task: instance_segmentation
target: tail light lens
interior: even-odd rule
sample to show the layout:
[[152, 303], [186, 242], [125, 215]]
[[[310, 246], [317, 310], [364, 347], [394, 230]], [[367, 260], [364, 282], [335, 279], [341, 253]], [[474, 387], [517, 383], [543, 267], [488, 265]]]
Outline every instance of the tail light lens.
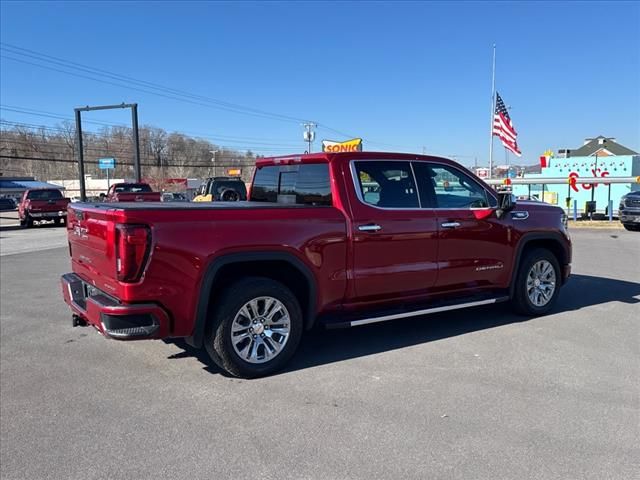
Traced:
[[149, 227], [142, 225], [133, 225], [117, 224], [116, 229], [116, 271], [118, 280], [124, 282], [134, 282], [139, 280], [142, 275], [149, 253], [151, 236]]

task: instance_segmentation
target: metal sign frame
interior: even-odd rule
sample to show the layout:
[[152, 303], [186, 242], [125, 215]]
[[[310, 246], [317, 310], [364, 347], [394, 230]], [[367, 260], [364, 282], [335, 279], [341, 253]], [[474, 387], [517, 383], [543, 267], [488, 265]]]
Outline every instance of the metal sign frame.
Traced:
[[86, 190], [84, 170], [84, 157], [82, 135], [81, 113], [88, 111], [115, 109], [130, 108], [132, 113], [132, 125], [134, 149], [135, 154], [134, 161], [134, 170], [136, 182], [141, 182], [140, 154], [139, 141], [137, 103], [129, 104], [122, 103], [118, 105], [94, 106], [79, 107], [74, 109], [76, 125], [76, 141], [77, 145], [80, 189], [80, 193], [81, 201], [86, 201]]

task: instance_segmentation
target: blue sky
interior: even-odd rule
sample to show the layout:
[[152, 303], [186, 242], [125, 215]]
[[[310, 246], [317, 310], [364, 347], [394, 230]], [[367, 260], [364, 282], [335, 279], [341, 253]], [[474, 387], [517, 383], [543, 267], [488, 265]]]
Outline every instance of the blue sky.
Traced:
[[[3, 43], [194, 94], [294, 118], [282, 120], [258, 117], [190, 103], [81, 78], [2, 58], [0, 92], [1, 104], [72, 116], [75, 106], [135, 102], [140, 103], [140, 123], [204, 135], [229, 148], [250, 148], [260, 153], [291, 153], [305, 150], [299, 118], [319, 122], [318, 139], [347, 139], [328, 128], [364, 138], [365, 150], [415, 151], [457, 156], [463, 164], [485, 163], [488, 155], [491, 76], [491, 44], [497, 43], [497, 88], [510, 110], [523, 154], [522, 163], [534, 163], [545, 149], [578, 148], [584, 138], [601, 134], [615, 137], [623, 144], [640, 152], [640, 3], [593, 2], [533, 3], [272, 2], [246, 3], [165, 2], [1, 2], [0, 36]], [[53, 126], [58, 120], [2, 110], [3, 120]], [[108, 122], [128, 122], [128, 112], [93, 112], [86, 118]], [[41, 64], [40, 60], [2, 50], [2, 55]], [[503, 149], [495, 139], [497, 164], [504, 159]]]

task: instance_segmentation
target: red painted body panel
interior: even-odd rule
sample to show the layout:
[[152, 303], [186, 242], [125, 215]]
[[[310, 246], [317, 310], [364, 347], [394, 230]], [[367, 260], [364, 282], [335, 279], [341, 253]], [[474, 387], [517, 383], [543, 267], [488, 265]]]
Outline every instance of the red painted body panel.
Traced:
[[[428, 209], [387, 210], [365, 204], [358, 199], [349, 166], [353, 159], [391, 159], [418, 161], [435, 161], [456, 166], [455, 162], [418, 155], [362, 152], [343, 154], [317, 154], [258, 160], [258, 165], [329, 162], [333, 207], [234, 203], [180, 204], [74, 204], [69, 207], [68, 225], [73, 271], [87, 283], [118, 299], [123, 305], [156, 304], [168, 313], [169, 323], [165, 336], [191, 336], [194, 331], [199, 299], [207, 270], [213, 263], [229, 254], [260, 252], [278, 252], [290, 254], [307, 267], [315, 286], [315, 315], [342, 309], [370, 308], [410, 299], [423, 300], [458, 292], [472, 293], [485, 289], [507, 289], [511, 281], [520, 244], [530, 235], [554, 235], [569, 252], [566, 264], [570, 263], [570, 241], [562, 222], [561, 209], [540, 203], [518, 203], [515, 209], [529, 211], [529, 219], [515, 221], [509, 214], [499, 220], [494, 209], [456, 210]], [[116, 280], [115, 226], [119, 223], [148, 225], [151, 233], [150, 253], [141, 279], [133, 284]], [[383, 227], [378, 233], [361, 232], [358, 226], [373, 223]], [[442, 228], [442, 222], [459, 222], [461, 226], [453, 231]]]

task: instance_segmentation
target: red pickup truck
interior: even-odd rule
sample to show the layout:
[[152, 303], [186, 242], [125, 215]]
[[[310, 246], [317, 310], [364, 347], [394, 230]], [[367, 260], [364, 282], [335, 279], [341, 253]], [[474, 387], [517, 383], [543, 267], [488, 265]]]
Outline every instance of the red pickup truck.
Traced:
[[56, 189], [46, 189], [31, 189], [24, 192], [18, 207], [19, 222], [21, 226], [29, 228], [33, 226], [34, 221], [45, 220], [53, 220], [56, 225], [64, 224], [67, 217], [67, 209], [70, 199], [63, 196], [60, 190]]
[[193, 346], [206, 348], [212, 361], [235, 376], [252, 377], [267, 375], [283, 367], [297, 349], [302, 334], [318, 323], [330, 327], [354, 326], [508, 301], [523, 315], [543, 315], [551, 309], [571, 271], [571, 245], [563, 210], [540, 202], [515, 202], [511, 194], [498, 194], [462, 166], [443, 158], [405, 154], [357, 152], [332, 154], [328, 153], [258, 159], [248, 202], [168, 203], [73, 204], [69, 210], [68, 232], [73, 272], [62, 276], [63, 298], [73, 311], [74, 325], [91, 324], [107, 337], [124, 340], [183, 337]]
[[117, 183], [110, 186], [105, 199], [106, 202], [161, 202], [161, 192], [153, 192], [149, 184], [143, 183]]

